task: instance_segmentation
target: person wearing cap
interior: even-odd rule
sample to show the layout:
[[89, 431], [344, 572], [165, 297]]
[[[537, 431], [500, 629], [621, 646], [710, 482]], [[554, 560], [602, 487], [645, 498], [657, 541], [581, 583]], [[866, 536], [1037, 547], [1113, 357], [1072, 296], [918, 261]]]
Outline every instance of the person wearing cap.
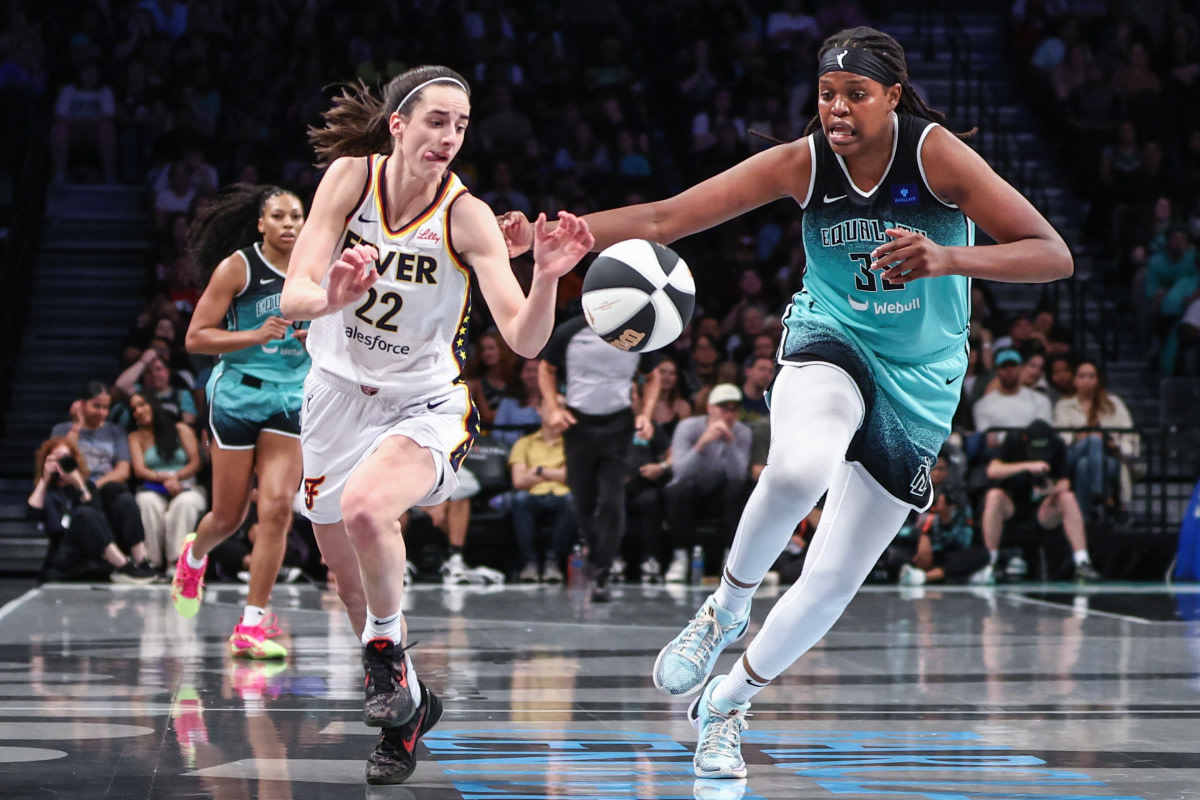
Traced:
[[1048, 422], [1052, 420], [1053, 410], [1046, 395], [1023, 385], [1021, 380], [1023, 360], [1019, 352], [1011, 348], [1005, 348], [995, 353], [994, 364], [998, 385], [996, 390], [984, 395], [974, 406], [973, 414], [976, 430], [982, 434], [987, 434], [987, 448], [996, 448], [1004, 438], [1003, 432], [995, 429], [1014, 429], [1026, 427], [1036, 419]]
[[672, 441], [672, 478], [665, 491], [667, 518], [674, 555], [665, 577], [668, 582], [683, 582], [687, 575], [689, 551], [697, 543], [695, 521], [698, 515], [708, 515], [720, 519], [719, 538], [724, 545], [731, 541], [749, 489], [748, 473], [752, 435], [749, 426], [737, 420], [743, 398], [741, 390], [732, 383], [721, 383], [713, 387], [708, 396], [707, 415], [686, 418], [677, 425]]
[[1005, 523], [1035, 521], [1045, 531], [1053, 531], [1061, 526], [1072, 548], [1076, 580], [1085, 583], [1096, 582], [1101, 578], [1090, 561], [1083, 515], [1067, 476], [1068, 466], [1066, 444], [1048, 421], [1038, 419], [1006, 438], [995, 458], [988, 462], [987, 475], [994, 483], [985, 496], [981, 522], [981, 529], [991, 565], [996, 565]]

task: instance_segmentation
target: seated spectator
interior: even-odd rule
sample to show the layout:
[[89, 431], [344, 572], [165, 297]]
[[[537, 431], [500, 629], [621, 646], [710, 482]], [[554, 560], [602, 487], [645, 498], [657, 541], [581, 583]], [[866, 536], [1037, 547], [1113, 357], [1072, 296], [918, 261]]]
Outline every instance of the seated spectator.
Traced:
[[513, 444], [522, 436], [541, 426], [539, 410], [541, 396], [540, 387], [537, 380], [538, 370], [538, 363], [536, 359], [520, 359], [520, 366], [517, 380], [511, 384], [507, 394], [500, 399], [493, 421], [492, 437], [509, 445]]
[[1186, 230], [1177, 226], [1170, 229], [1165, 250], [1149, 258], [1146, 265], [1144, 286], [1145, 314], [1143, 326], [1151, 332], [1160, 351], [1160, 365], [1168, 373], [1173, 371], [1176, 353], [1174, 329], [1186, 309], [1188, 301], [1200, 288], [1200, 269], [1197, 265], [1194, 248], [1190, 244]]
[[1066, 445], [1048, 422], [1038, 419], [1021, 431], [1007, 437], [996, 456], [987, 465], [987, 477], [996, 483], [985, 495], [981, 524], [985, 547], [989, 550], [989, 563], [995, 568], [1005, 523], [1035, 523], [1044, 531], [1052, 531], [1061, 526], [1072, 549], [1077, 582], [1096, 582], [1100, 577], [1092, 565], [1088, 552], [1084, 520], [1067, 475]]
[[975, 430], [973, 412], [975, 403], [984, 396], [993, 380], [994, 374], [985, 364], [985, 354], [987, 362], [992, 363], [990, 345], [983, 343], [973, 331], [969, 340], [967, 369], [962, 384], [960, 402], [955, 414], [953, 424], [955, 429], [966, 431]]
[[1044, 352], [1046, 345], [1044, 337], [1035, 330], [1032, 315], [1026, 312], [1020, 312], [1010, 321], [1007, 334], [996, 339], [993, 344], [993, 351], [997, 353], [1001, 350], [1010, 348], [1022, 351], [1033, 341], [1040, 343]]
[[54, 181], [61, 182], [67, 179], [68, 152], [72, 144], [86, 142], [97, 148], [103, 178], [106, 183], [116, 183], [116, 132], [114, 123], [115, 103], [112, 88], [101, 84], [99, 64], [94, 60], [88, 60], [80, 66], [77, 80], [61, 89], [56, 100], [54, 121], [50, 133], [50, 150]]
[[[155, 349], [147, 349], [141, 358], [118, 376], [115, 387], [127, 396], [137, 393], [154, 396], [164, 410], [171, 414], [178, 420], [194, 427], [197, 417], [197, 410], [193, 396], [186, 386], [177, 385], [177, 380]], [[114, 411], [114, 421], [119, 425], [128, 426], [131, 419], [128, 406], [124, 404]]]
[[742, 400], [742, 392], [733, 384], [724, 383], [715, 385], [709, 394], [706, 415], [691, 417], [679, 423], [672, 438], [672, 478], [665, 491], [668, 522], [674, 556], [666, 575], [667, 582], [683, 582], [687, 577], [690, 549], [700, 543], [696, 537], [695, 520], [700, 513], [715, 516], [719, 521], [718, 539], [723, 543], [731, 542], [750, 488], [748, 476], [752, 435], [749, 426], [736, 420]]
[[515, 373], [516, 357], [498, 332], [488, 331], [479, 338], [477, 351], [471, 358], [464, 369], [464, 374], [484, 432], [489, 432], [501, 399], [507, 395]]
[[998, 352], [995, 357], [995, 365], [997, 384], [996, 390], [986, 394], [975, 403], [973, 412], [976, 432], [988, 434], [987, 447], [997, 447], [1004, 434], [988, 432], [998, 428], [1024, 428], [1036, 419], [1051, 421], [1053, 411], [1047, 396], [1023, 385], [1021, 381], [1023, 359], [1017, 350], [1009, 348]]
[[680, 376], [683, 386], [684, 398], [696, 409], [695, 397], [701, 390], [716, 384], [716, 371], [720, 356], [717, 340], [712, 335], [700, 332], [698, 325], [693, 340], [689, 364]]
[[[541, 581], [548, 583], [562, 583], [566, 560], [577, 537], [577, 524], [570, 491], [566, 481], [566, 457], [562, 435], [566, 425], [556, 422], [562, 417], [549, 414], [553, 409], [549, 398], [543, 397], [540, 410], [543, 422], [539, 430], [520, 439], [514, 444], [509, 457], [513, 487], [516, 491], [512, 498], [511, 510], [520, 563], [519, 580], [526, 583]], [[548, 553], [539, 547], [539, 526], [545, 522], [550, 531], [550, 548]]]
[[71, 421], [58, 424], [51, 430], [51, 436], [65, 439], [82, 453], [99, 501], [99, 506], [120, 542], [139, 542], [145, 539], [137, 505], [127, 485], [132, 473], [126, 431], [107, 421], [111, 403], [111, 395], [107, 385], [90, 381], [70, 408]]
[[934, 501], [929, 511], [917, 515], [914, 522], [902, 529], [897, 542], [889, 551], [889, 558], [893, 564], [899, 563], [899, 582], [903, 585], [921, 585], [946, 582], [968, 582], [986, 584], [995, 582], [987, 550], [974, 543], [974, 528], [970, 504], [960, 486], [955, 486], [948, 478], [951, 472], [949, 461], [945, 455], [940, 455], [930, 474], [934, 490]]
[[88, 479], [89, 469], [83, 454], [74, 441], [64, 437], [51, 437], [40, 446], [35, 458], [36, 484], [27, 501], [31, 516], [39, 520], [50, 540], [42, 575], [46, 580], [92, 579], [108, 577], [115, 583], [150, 583], [157, 574], [146, 562], [146, 548], [138, 529], [122, 529], [118, 538], [100, 506], [97, 486]]
[[[630, 458], [630, 476], [626, 485], [626, 507], [631, 510], [629, 532], [633, 533], [639, 546], [641, 560], [640, 577], [643, 583], [657, 583], [662, 581], [663, 531], [665, 504], [664, 489], [671, 479], [670, 452], [671, 437], [665, 426], [656, 422], [653, 434], [649, 440], [643, 440], [635, 436]], [[672, 364], [668, 359], [658, 365]], [[665, 373], [660, 371], [660, 381]]]
[[166, 187], [155, 192], [153, 210], [156, 229], [161, 233], [168, 232], [168, 220], [176, 213], [189, 213], [198, 191], [192, 180], [192, 171], [185, 161], [176, 161], [171, 163], [167, 169], [167, 178]]
[[1118, 510], [1112, 506], [1119, 500], [1122, 507], [1126, 507], [1132, 497], [1131, 480], [1128, 463], [1138, 456], [1139, 441], [1136, 433], [1105, 435], [1103, 429], [1132, 429], [1134, 425], [1130, 412], [1120, 397], [1107, 391], [1102, 374], [1093, 362], [1083, 361], [1076, 367], [1074, 375], [1075, 395], [1058, 401], [1054, 410], [1054, 426], [1061, 429], [1091, 429], [1063, 433], [1064, 439], [1069, 443], [1067, 457], [1069, 474], [1081, 509], [1089, 520], [1112, 516]]
[[743, 398], [739, 412], [739, 420], [747, 423], [770, 416], [765, 393], [775, 377], [776, 363], [773, 357], [756, 356], [751, 358], [744, 370], [744, 381], [742, 385]]
[[656, 430], [663, 430], [669, 440], [679, 421], [692, 415], [692, 405], [683, 397], [678, 365], [668, 357], [662, 360], [655, 369], [659, 377], [659, 396], [652, 417]]
[[1055, 311], [1047, 307], [1040, 307], [1035, 311], [1032, 321], [1034, 333], [1044, 345], [1046, 358], [1063, 355], [1069, 355], [1073, 346], [1073, 338], [1071, 332], [1063, 326], [1057, 323]]
[[195, 530], [199, 520], [207, 509], [207, 498], [203, 488], [197, 485], [196, 476], [202, 465], [196, 436], [191, 427], [163, 411], [156, 398], [135, 393], [129, 402], [136, 428], [128, 436], [133, 475], [141, 484], [135, 496], [143, 526], [149, 564], [157, 570], [175, 565], [187, 534]]
[[1075, 369], [1070, 357], [1061, 355], [1048, 358], [1048, 368], [1047, 393], [1053, 403], [1074, 395], [1074, 377]]

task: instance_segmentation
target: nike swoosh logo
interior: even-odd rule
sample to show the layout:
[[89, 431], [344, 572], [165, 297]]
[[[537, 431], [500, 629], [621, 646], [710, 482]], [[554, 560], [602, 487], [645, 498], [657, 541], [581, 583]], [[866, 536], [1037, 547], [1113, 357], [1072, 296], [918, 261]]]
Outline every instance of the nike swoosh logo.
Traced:
[[259, 282], [262, 285], [272, 283], [277, 279], [273, 278], [266, 278], [264, 279], [260, 279]]
[[365, 224], [374, 224], [375, 221], [367, 218], [361, 213], [358, 217], [359, 221]]
[[961, 376], [957, 377], [946, 378], [946, 385], [950, 385], [957, 381]]
[[432, 410], [449, 401], [449, 397], [435, 403], [431, 402], [427, 403], [427, 409]]
[[410, 754], [414, 751], [417, 740], [421, 732], [421, 728], [427, 713], [427, 709], [423, 704], [418, 717], [410, 735], [405, 737], [403, 741], [405, 749]]
[[835, 202], [839, 200], [845, 199], [848, 195], [843, 195], [835, 197], [831, 197], [828, 195], [824, 195], [824, 202], [826, 204]]

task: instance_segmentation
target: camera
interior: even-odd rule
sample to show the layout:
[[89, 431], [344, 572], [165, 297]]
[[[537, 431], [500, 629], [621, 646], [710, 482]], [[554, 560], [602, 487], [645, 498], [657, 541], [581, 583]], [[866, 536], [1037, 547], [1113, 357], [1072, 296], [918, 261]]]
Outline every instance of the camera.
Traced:
[[61, 457], [58, 461], [59, 467], [64, 474], [68, 474], [77, 470], [78, 468], [78, 463], [74, 457], [68, 454]]

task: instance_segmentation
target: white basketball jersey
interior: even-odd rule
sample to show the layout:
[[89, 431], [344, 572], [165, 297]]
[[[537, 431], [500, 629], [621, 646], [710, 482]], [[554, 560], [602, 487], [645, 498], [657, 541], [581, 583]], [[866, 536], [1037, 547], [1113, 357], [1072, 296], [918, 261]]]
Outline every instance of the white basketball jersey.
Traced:
[[369, 387], [419, 391], [424, 387], [444, 386], [460, 377], [465, 355], [470, 304], [470, 270], [450, 247], [448, 218], [453, 202], [467, 190], [455, 174], [448, 171], [431, 205], [397, 231], [387, 224], [384, 172], [387, 156], [369, 157], [369, 179], [362, 201], [347, 219], [345, 234], [329, 263], [337, 260], [345, 248], [361, 243], [373, 245], [379, 253], [379, 278], [365, 296], [337, 312], [313, 321], [307, 341], [314, 367], [350, 382]]

